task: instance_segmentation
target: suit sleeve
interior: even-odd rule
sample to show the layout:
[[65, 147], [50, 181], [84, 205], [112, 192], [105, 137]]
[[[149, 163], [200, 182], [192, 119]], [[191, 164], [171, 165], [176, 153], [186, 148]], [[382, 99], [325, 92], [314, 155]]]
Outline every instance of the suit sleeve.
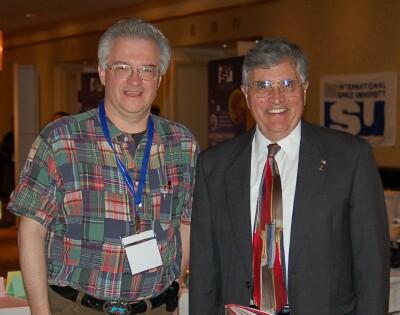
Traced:
[[353, 188], [350, 203], [350, 210], [351, 238], [353, 250], [353, 261], [354, 265], [353, 280], [355, 292], [357, 297], [357, 315], [386, 315], [388, 311], [390, 279], [389, 241], [388, 224], [387, 214], [381, 180], [377, 169], [372, 150], [369, 144], [365, 142], [360, 152], [354, 176]]
[[196, 179], [196, 184], [194, 193], [191, 230], [190, 273], [189, 298], [189, 310], [191, 315], [217, 314], [217, 311], [220, 300], [220, 290], [219, 285], [220, 273], [217, 255], [216, 243], [214, 239], [211, 204], [208, 191], [207, 183], [202, 165], [202, 160], [200, 157], [197, 164]]

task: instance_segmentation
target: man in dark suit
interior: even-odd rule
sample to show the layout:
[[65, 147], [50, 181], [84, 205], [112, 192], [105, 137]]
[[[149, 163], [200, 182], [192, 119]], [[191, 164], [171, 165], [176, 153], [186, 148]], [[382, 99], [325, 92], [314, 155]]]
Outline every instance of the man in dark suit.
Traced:
[[252, 242], [258, 193], [268, 144], [277, 143], [281, 148], [275, 158], [278, 165], [282, 183], [285, 286], [291, 315], [386, 315], [388, 311], [389, 281], [389, 240], [387, 216], [382, 186], [371, 147], [366, 141], [349, 134], [310, 124], [302, 119], [308, 85], [307, 77], [308, 65], [307, 58], [299, 47], [283, 39], [267, 38], [257, 43], [245, 57], [243, 68], [243, 82], [242, 89], [256, 125], [251, 131], [204, 151], [198, 164], [192, 219], [190, 278], [190, 315], [223, 314], [225, 305], [233, 303], [251, 307], [253, 300]]

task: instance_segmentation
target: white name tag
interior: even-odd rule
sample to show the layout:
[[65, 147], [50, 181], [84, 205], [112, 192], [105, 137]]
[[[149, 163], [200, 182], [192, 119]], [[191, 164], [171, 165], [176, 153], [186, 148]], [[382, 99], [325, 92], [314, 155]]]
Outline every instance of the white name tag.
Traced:
[[141, 233], [136, 234], [121, 238], [122, 243], [124, 247], [131, 271], [131, 274], [134, 275], [153, 268], [158, 267], [162, 265], [162, 261], [160, 253], [157, 244], [156, 237], [153, 230], [149, 230]]

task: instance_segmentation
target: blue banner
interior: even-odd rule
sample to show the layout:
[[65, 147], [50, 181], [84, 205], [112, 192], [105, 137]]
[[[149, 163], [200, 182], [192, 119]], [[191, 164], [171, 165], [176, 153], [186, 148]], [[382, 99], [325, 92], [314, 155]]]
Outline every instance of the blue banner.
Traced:
[[374, 146], [391, 146], [395, 145], [396, 139], [396, 104], [397, 74], [394, 72], [386, 72], [382, 73], [353, 75], [324, 75], [321, 79], [321, 98], [322, 102], [321, 119], [321, 123], [323, 126], [348, 132], [366, 139]]
[[240, 88], [241, 84], [241, 70], [244, 56], [212, 61], [208, 62], [208, 83], [209, 87], [208, 102], [208, 135], [209, 145], [214, 145], [236, 136], [246, 131], [246, 116], [247, 108], [244, 96]]

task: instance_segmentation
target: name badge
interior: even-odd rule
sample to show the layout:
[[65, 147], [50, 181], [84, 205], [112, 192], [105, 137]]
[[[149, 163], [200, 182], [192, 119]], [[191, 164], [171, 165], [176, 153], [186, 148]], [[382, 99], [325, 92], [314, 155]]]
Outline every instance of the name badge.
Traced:
[[155, 234], [153, 230], [149, 230], [143, 232], [121, 238], [121, 242], [124, 247], [131, 271], [131, 274], [134, 275], [150, 269], [158, 267], [162, 265], [162, 261], [160, 252], [158, 248]]

